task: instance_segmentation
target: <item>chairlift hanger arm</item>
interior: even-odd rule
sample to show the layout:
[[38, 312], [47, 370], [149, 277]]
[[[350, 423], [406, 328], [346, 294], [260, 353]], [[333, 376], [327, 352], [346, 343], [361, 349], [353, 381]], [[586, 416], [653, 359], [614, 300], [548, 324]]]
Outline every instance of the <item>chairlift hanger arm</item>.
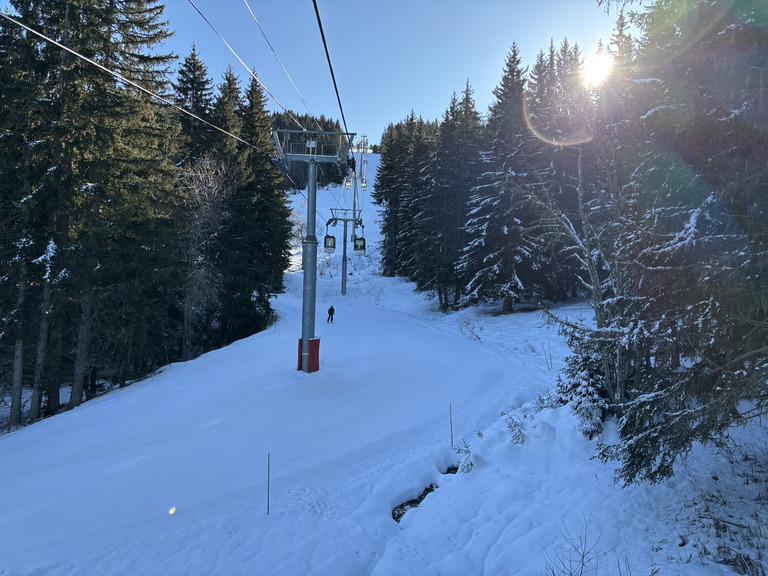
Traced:
[[[294, 161], [301, 162], [306, 162], [313, 161], [319, 163], [336, 163], [341, 168], [350, 160], [342, 153], [346, 151], [341, 144], [345, 142], [350, 141], [355, 134], [343, 132], [332, 132], [286, 129], [273, 129], [272, 133], [277, 151], [277, 156], [281, 162], [281, 166]], [[340, 138], [340, 143], [336, 146], [336, 155], [322, 154], [317, 154], [316, 137], [321, 136], [336, 136]], [[285, 151], [285, 145], [288, 143], [290, 134], [299, 134], [306, 138], [306, 153], [291, 153]], [[284, 140], [281, 144], [280, 138], [280, 134], [284, 135]]]

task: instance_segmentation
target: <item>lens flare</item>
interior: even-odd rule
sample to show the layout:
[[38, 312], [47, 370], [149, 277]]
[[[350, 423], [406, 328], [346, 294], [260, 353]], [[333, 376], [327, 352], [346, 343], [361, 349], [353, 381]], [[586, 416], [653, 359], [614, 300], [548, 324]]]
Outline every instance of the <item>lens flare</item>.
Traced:
[[585, 86], [589, 88], [596, 88], [600, 86], [611, 76], [614, 66], [614, 59], [610, 54], [602, 52], [588, 55], [583, 62], [581, 72], [582, 80]]
[[549, 115], [540, 116], [535, 114], [526, 98], [523, 98], [523, 108], [524, 120], [530, 133], [543, 142], [556, 147], [572, 147], [587, 143], [592, 140], [593, 136], [586, 122], [572, 120], [567, 127], [563, 126], [557, 127], [557, 119]]

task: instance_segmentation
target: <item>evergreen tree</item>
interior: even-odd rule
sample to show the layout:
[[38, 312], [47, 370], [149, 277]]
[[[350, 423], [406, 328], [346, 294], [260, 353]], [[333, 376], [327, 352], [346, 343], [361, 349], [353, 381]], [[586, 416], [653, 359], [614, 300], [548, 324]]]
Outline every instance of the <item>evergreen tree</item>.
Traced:
[[[85, 232], [92, 218], [104, 204], [105, 189], [98, 184], [105, 184], [111, 161], [108, 142], [99, 138], [113, 126], [115, 107], [109, 97], [109, 76], [56, 48], [45, 44], [40, 47], [41, 65], [48, 68], [45, 90], [50, 94], [50, 131], [46, 140], [45, 177], [35, 185], [54, 201], [52, 215], [57, 245], [63, 248], [57, 252], [62, 255], [60, 266], [68, 270], [70, 276], [59, 284], [53, 299], [66, 304], [52, 309], [67, 318], [79, 308], [78, 330], [69, 330], [65, 337], [74, 342], [74, 393], [70, 403], [79, 403], [90, 350], [95, 270], [98, 260], [94, 252], [100, 244], [97, 235]], [[97, 6], [90, 2], [70, 3], [40, 2], [28, 15], [34, 25], [45, 30], [65, 44], [93, 59], [109, 65], [111, 25], [115, 15], [109, 6]], [[63, 321], [62, 326], [72, 326], [71, 321]]]
[[[175, 103], [203, 120], [210, 121], [213, 103], [213, 82], [208, 75], [207, 67], [200, 59], [194, 43], [188, 56], [186, 56], [177, 73], [176, 81], [173, 85], [175, 96]], [[189, 159], [201, 157], [212, 148], [214, 138], [212, 129], [206, 124], [186, 115], [180, 115], [182, 143], [180, 147], [185, 161]]]
[[558, 51], [552, 41], [547, 55], [540, 51], [528, 80], [525, 111], [527, 126], [538, 141], [532, 141], [533, 152], [530, 156], [531, 176], [530, 190], [544, 216], [532, 233], [544, 242], [543, 250], [539, 250], [539, 268], [536, 282], [544, 299], [558, 301], [567, 297], [568, 291], [575, 292], [578, 276], [584, 269], [573, 256], [573, 244], [567, 237], [580, 232], [580, 222], [577, 193], [579, 173], [578, 159], [583, 153], [579, 146], [590, 139], [586, 127], [584, 102], [579, 99], [582, 89], [578, 76], [579, 51], [564, 39]]
[[[219, 86], [217, 95], [214, 99], [211, 116], [212, 123], [232, 134], [239, 137], [241, 132], [243, 104], [241, 90], [238, 78], [230, 64], [224, 72], [222, 82]], [[238, 141], [217, 130], [211, 137], [212, 147], [214, 154], [234, 166], [237, 172], [242, 172], [239, 147]]]
[[[24, 294], [32, 298], [27, 323], [35, 355], [28, 362], [30, 376], [25, 378], [33, 390], [30, 418], [35, 419], [41, 414], [44, 389], [47, 393], [47, 412], [58, 410], [60, 382], [73, 380], [72, 406], [81, 402], [83, 389], [92, 392], [101, 368], [118, 369], [122, 361], [114, 355], [138, 341], [146, 350], [135, 361], [143, 374], [154, 360], [167, 360], [167, 354], [157, 352], [165, 343], [132, 332], [161, 311], [164, 316], [172, 300], [165, 285], [158, 289], [166, 299], [161, 302], [135, 290], [154, 281], [161, 285], [162, 272], [153, 256], [168, 264], [174, 251], [168, 244], [170, 235], [160, 234], [161, 223], [172, 223], [173, 149], [167, 136], [173, 133], [168, 115], [147, 103], [134, 89], [119, 85], [115, 78], [53, 45], [24, 35], [28, 49], [14, 52], [29, 58], [24, 69], [33, 73], [26, 78], [27, 124], [22, 138], [35, 137], [22, 172], [24, 178], [9, 181], [8, 195], [22, 194], [27, 190], [21, 221], [29, 223], [29, 255], [24, 259], [27, 277]], [[23, 20], [88, 57], [154, 90], [163, 86], [170, 56], [150, 55], [150, 49], [169, 35], [160, 19], [163, 7], [154, 1], [129, 0], [98, 5], [91, 2], [16, 2], [15, 7]], [[65, 374], [61, 367], [74, 367], [74, 373]], [[144, 278], [131, 278], [131, 270], [139, 272]], [[147, 312], [149, 301], [157, 306]]]
[[425, 215], [426, 192], [429, 188], [429, 170], [437, 134], [435, 127], [430, 126], [412, 113], [406, 120], [402, 130], [408, 146], [404, 160], [402, 179], [398, 185], [400, 189], [399, 220], [402, 224], [395, 240], [396, 244], [395, 253], [399, 255], [398, 268], [402, 274], [412, 279], [416, 278], [423, 261], [429, 257], [423, 250], [421, 222]]
[[614, 411], [626, 402], [630, 384], [646, 377], [644, 360], [649, 339], [638, 298], [638, 276], [636, 272], [639, 198], [644, 194], [637, 185], [632, 164], [638, 157], [638, 145], [642, 146], [636, 124], [627, 121], [633, 114], [630, 79], [634, 63], [631, 37], [627, 37], [625, 24], [621, 16], [608, 49], [614, 58], [617, 74], [600, 87], [589, 91], [590, 100], [585, 112], [592, 137], [588, 143], [579, 146], [579, 173], [577, 195], [579, 210], [579, 226], [569, 225], [576, 254], [585, 270], [584, 287], [590, 293], [595, 314], [595, 326], [588, 329], [566, 329], [574, 354], [567, 359], [566, 378], [560, 381], [559, 390], [564, 399], [572, 402], [581, 420], [583, 430], [591, 436], [601, 431], [604, 414]]
[[658, 192], [642, 207], [641, 237], [636, 244], [640, 269], [639, 294], [649, 335], [649, 348], [645, 362], [650, 377], [634, 382], [631, 398], [619, 423], [624, 443], [607, 452], [622, 459], [621, 475], [627, 481], [643, 478], [657, 480], [670, 474], [676, 457], [687, 450], [693, 441], [717, 438], [732, 424], [764, 413], [766, 393], [766, 286], [761, 274], [765, 269], [766, 223], [763, 196], [754, 194], [754, 184], [765, 185], [764, 170], [754, 168], [754, 158], [766, 158], [766, 138], [753, 122], [767, 101], [760, 88], [760, 78], [748, 72], [768, 51], [768, 9], [760, 1], [726, 5], [707, 1], [695, 3], [665, 0], [648, 9], [642, 20], [644, 35], [640, 58], [641, 68], [654, 82], [639, 94], [646, 146], [644, 168], [635, 175], [640, 187]]
[[461, 291], [466, 282], [459, 274], [458, 264], [461, 251], [466, 244], [466, 233], [463, 227], [466, 222], [468, 201], [481, 170], [480, 151], [484, 128], [474, 102], [471, 88], [468, 83], [460, 99], [454, 94], [440, 127], [440, 133], [429, 175], [430, 180], [424, 201], [424, 209], [418, 223], [425, 253], [430, 254], [430, 259], [420, 258], [420, 267], [415, 274], [416, 289], [435, 293], [443, 310], [459, 302]]
[[[115, 243], [101, 265], [110, 271], [109, 289], [103, 291], [102, 306], [98, 312], [98, 347], [104, 358], [94, 366], [107, 366], [115, 371], [119, 383], [144, 375], [148, 370], [163, 364], [178, 356], [178, 320], [170, 317], [168, 311], [175, 309], [180, 272], [178, 263], [180, 254], [178, 222], [175, 218], [178, 204], [177, 186], [175, 113], [162, 108], [132, 87], [126, 86], [110, 92], [116, 103], [116, 131], [110, 136], [115, 140], [110, 185], [114, 190], [110, 203], [117, 207], [110, 226], [119, 232], [109, 240]], [[167, 76], [171, 55], [150, 52], [168, 37], [167, 23], [161, 20], [163, 8], [158, 2], [142, 0], [123, 0], [116, 4], [112, 38], [116, 45], [110, 67], [148, 89], [161, 93], [168, 89]], [[95, 393], [91, 377], [89, 394]]]
[[526, 123], [524, 105], [525, 79], [517, 44], [513, 44], [507, 59], [501, 82], [494, 90], [495, 99], [490, 107], [487, 128], [489, 142], [483, 156], [483, 168], [481, 177], [469, 200], [469, 219], [465, 227], [468, 235], [468, 243], [463, 252], [460, 264], [462, 272], [470, 279], [467, 288], [468, 299], [505, 299], [505, 309], [511, 309], [511, 303], [521, 298], [534, 299], [542, 294], [535, 275], [539, 266], [539, 253], [544, 249], [530, 233], [536, 218], [534, 204], [529, 201], [529, 186], [533, 183], [530, 164], [533, 149]]
[[402, 222], [401, 200], [402, 190], [402, 184], [405, 177], [405, 168], [409, 143], [402, 123], [396, 125], [390, 124], [382, 136], [381, 145], [382, 149], [381, 160], [378, 167], [372, 197], [374, 202], [383, 207], [381, 214], [382, 218], [380, 226], [383, 237], [381, 250], [382, 254], [382, 269], [385, 276], [395, 276], [401, 272], [402, 264], [404, 258], [398, 241], [406, 224]]
[[[6, 381], [11, 383], [10, 427], [22, 423], [22, 387], [31, 384], [30, 361], [34, 352], [35, 327], [40, 318], [34, 305], [39, 289], [40, 267], [34, 264], [45, 231], [40, 229], [45, 220], [44, 195], [37, 188], [46, 147], [44, 143], [46, 128], [42, 78], [44, 71], [36, 55], [39, 46], [35, 38], [5, 24], [0, 29], [0, 172], [0, 260], [3, 273], [0, 279], [0, 342], [0, 367], [0, 381], [4, 390]], [[21, 18], [29, 18], [29, 6], [19, 6]]]
[[256, 78], [252, 78], [245, 95], [245, 102], [241, 107], [241, 136], [260, 150], [240, 147], [241, 168], [240, 175], [227, 204], [228, 220], [222, 235], [222, 274], [224, 285], [220, 336], [222, 344], [250, 335], [265, 328], [272, 319], [272, 310], [268, 298], [282, 287], [282, 277], [288, 263], [290, 231], [289, 210], [283, 186], [284, 178], [270, 161], [267, 152], [273, 149], [264, 91]]
[[644, 479], [659, 481], [672, 473], [675, 459], [689, 450], [692, 442], [719, 439], [730, 426], [765, 413], [766, 353], [765, 258], [764, 198], [753, 193], [755, 182], [765, 183], [763, 171], [754, 168], [753, 160], [766, 155], [765, 135], [753, 124], [765, 102], [757, 77], [746, 72], [768, 48], [764, 30], [768, 13], [762, 2], [736, 6], [719, 3], [663, 0], [648, 8], [639, 21], [644, 33], [637, 56], [631, 57], [631, 44], [621, 17], [610, 48], [617, 57], [619, 72], [629, 76], [611, 81], [589, 104], [587, 118], [592, 140], [577, 147], [576, 192], [578, 225], [561, 210], [585, 269], [595, 309], [595, 328], [561, 323], [573, 348], [560, 390], [580, 412], [591, 435], [598, 431], [604, 413], [617, 414], [622, 441], [604, 448], [601, 454], [621, 460], [620, 477], [626, 482]]

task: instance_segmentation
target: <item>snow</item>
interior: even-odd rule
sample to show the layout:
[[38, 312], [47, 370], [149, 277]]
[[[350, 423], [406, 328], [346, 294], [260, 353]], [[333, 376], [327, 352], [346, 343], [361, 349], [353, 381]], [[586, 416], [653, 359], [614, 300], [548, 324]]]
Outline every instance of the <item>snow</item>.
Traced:
[[[568, 347], [537, 313], [495, 314], [497, 308], [475, 308], [444, 315], [402, 279], [380, 277], [375, 248], [380, 241], [375, 208], [363, 199], [368, 254], [350, 253], [347, 295], [341, 296], [341, 241], [332, 256], [319, 252], [316, 334], [320, 339], [320, 371], [308, 374], [296, 370], [302, 306], [302, 272], [292, 271], [275, 303], [280, 321], [265, 331], [189, 362], [171, 365], [146, 380], [0, 438], [0, 572], [3, 576], [218, 575], [535, 575], [574, 560], [574, 544], [586, 543], [590, 574], [666, 574], [733, 574], [719, 545], [724, 520], [759, 530], [768, 485], [758, 459], [720, 456], [699, 446], [671, 482], [622, 488], [614, 482], [614, 466], [593, 459], [598, 441], [611, 442], [617, 434], [609, 422], [601, 438], [590, 442], [580, 432], [572, 410], [548, 402]], [[319, 226], [344, 199], [344, 190], [318, 190]], [[395, 506], [418, 497], [430, 483], [438, 487], [397, 523], [391, 515]], [[584, 302], [573, 301], [553, 310], [560, 315], [580, 318], [589, 308]], [[745, 444], [765, 441], [764, 430], [750, 428], [739, 431]], [[373, 183], [378, 157], [370, 154], [368, 180]], [[336, 310], [334, 324], [325, 323], [325, 311], [332, 303]], [[294, 205], [299, 212], [305, 203], [296, 195]]]

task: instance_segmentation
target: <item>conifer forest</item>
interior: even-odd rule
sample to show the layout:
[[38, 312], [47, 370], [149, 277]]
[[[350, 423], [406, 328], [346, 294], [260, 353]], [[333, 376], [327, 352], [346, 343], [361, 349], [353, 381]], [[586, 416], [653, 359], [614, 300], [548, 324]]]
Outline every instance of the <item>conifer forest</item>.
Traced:
[[622, 481], [658, 481], [670, 475], [676, 457], [686, 452], [695, 440], [716, 440], [733, 424], [765, 416], [768, 405], [768, 29], [768, 4], [760, 0], [729, 2], [662, 0], [643, 10], [620, 12], [612, 37], [601, 48], [614, 59], [614, 73], [599, 87], [584, 86], [580, 73], [583, 54], [566, 40], [541, 52], [530, 68], [522, 64], [517, 46], [513, 43], [486, 118], [475, 107], [471, 86], [454, 95], [440, 122], [425, 121], [415, 114], [389, 126], [381, 140], [381, 162], [375, 185], [375, 198], [382, 208], [382, 261], [385, 274], [407, 276], [421, 290], [436, 293], [443, 309], [499, 300], [503, 310], [545, 305], [579, 295], [591, 298], [595, 323], [550, 320], [567, 338], [573, 352], [559, 381], [560, 400], [574, 404], [586, 435], [597, 436], [607, 415], [617, 417], [623, 445], [603, 450], [602, 457], [619, 459]]
[[[768, 4], [763, 0], [657, 0], [650, 5], [626, 4], [601, 50], [612, 57], [614, 73], [599, 85], [585, 85], [581, 74], [585, 55], [566, 39], [550, 42], [533, 63], [523, 63], [514, 38], [488, 110], [477, 110], [471, 85], [452, 95], [442, 118], [426, 121], [416, 111], [390, 125], [380, 137], [381, 160], [372, 192], [384, 238], [378, 249], [384, 275], [406, 277], [447, 311], [495, 301], [500, 312], [537, 308], [568, 339], [572, 352], [558, 386], [560, 401], [573, 403], [587, 436], [599, 435], [605, 418], [616, 417], [623, 443], [600, 454], [619, 461], [622, 481], [660, 481], [671, 474], [673, 461], [695, 442], [716, 440], [733, 425], [765, 415], [768, 404]], [[171, 362], [187, 360], [266, 328], [273, 318], [269, 298], [281, 288], [293, 231], [286, 199], [290, 183], [269, 160], [272, 128], [289, 126], [287, 114], [268, 112], [264, 89], [253, 79], [244, 87], [230, 67], [216, 85], [194, 45], [173, 75], [174, 57], [156, 49], [170, 33], [158, 0], [10, 1], [20, 20], [193, 114], [185, 116], [104, 71], [13, 25], [0, 24], [0, 387], [11, 404], [9, 428], [33, 422], [100, 394], [101, 381], [122, 387]], [[574, 297], [590, 299], [595, 319], [562, 321], [546, 313], [547, 306]], [[325, 130], [339, 130], [338, 121], [319, 118]], [[72, 386], [67, 407], [59, 399], [63, 386]], [[22, 411], [22, 391], [31, 390], [31, 406]]]
[[[98, 394], [102, 380], [121, 387], [171, 362], [189, 359], [264, 329], [271, 321], [270, 295], [279, 291], [287, 264], [291, 229], [284, 176], [270, 163], [272, 116], [266, 109], [266, 97], [256, 79], [243, 87], [230, 67], [216, 88], [194, 46], [171, 79], [172, 56], [155, 49], [170, 33], [162, 19], [163, 4], [152, 0], [108, 2], [80, 1], [11, 2], [22, 21], [134, 83], [191, 112], [196, 118], [181, 114], [95, 66], [15, 26], [0, 25], [0, 93], [2, 97], [2, 133], [0, 139], [1, 262], [0, 289], [0, 383], [11, 392], [10, 427], [60, 411], [60, 386], [72, 386], [68, 408]], [[33, 390], [29, 413], [21, 413], [22, 388]]]

